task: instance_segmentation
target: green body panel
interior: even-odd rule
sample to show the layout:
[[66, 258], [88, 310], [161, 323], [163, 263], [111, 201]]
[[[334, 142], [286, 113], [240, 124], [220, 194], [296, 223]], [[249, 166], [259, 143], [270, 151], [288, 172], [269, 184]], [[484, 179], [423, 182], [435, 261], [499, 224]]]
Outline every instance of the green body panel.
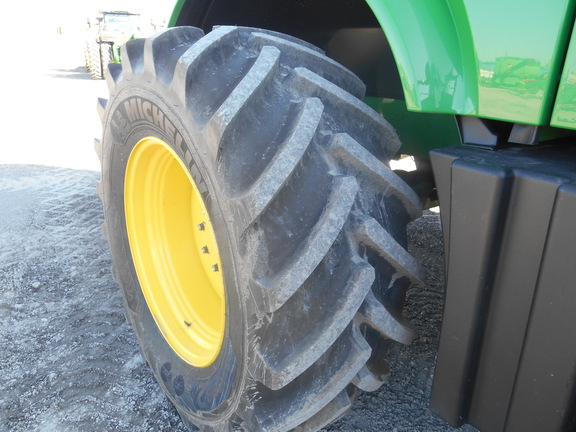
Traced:
[[567, 55], [553, 112], [551, 124], [553, 126], [564, 128], [576, 129], [576, 27], [573, 32]]
[[187, 0], [176, 0], [174, 3], [174, 8], [173, 6], [172, 12], [169, 18], [167, 26], [170, 27], [174, 27], [183, 7]]
[[395, 0], [367, 0], [383, 28], [390, 43], [400, 73], [408, 110], [469, 115], [514, 122], [541, 125], [548, 124], [557, 86], [557, 79], [562, 63], [573, 18], [574, 0], [555, 0], [551, 2], [516, 0], [501, 1], [497, 0], [417, 0], [399, 2]]

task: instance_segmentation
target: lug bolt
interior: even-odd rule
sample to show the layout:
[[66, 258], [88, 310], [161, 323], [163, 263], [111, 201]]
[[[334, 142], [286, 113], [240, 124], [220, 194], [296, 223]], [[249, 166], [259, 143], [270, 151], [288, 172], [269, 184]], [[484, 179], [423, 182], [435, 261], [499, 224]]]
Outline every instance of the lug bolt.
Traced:
[[201, 253], [204, 254], [208, 254], [209, 252], [209, 250], [207, 246], [203, 246], [201, 249]]
[[204, 231], [205, 229], [205, 222], [203, 222], [197, 225], [197, 229], [200, 231]]
[[218, 272], [219, 270], [218, 264], [214, 264], [212, 267], [212, 271], [214, 272]]

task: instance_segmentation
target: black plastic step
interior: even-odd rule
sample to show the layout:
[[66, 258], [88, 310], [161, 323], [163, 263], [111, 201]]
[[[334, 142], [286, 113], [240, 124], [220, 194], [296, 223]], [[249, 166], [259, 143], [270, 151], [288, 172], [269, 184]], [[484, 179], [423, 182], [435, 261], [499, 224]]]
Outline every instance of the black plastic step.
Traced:
[[548, 147], [519, 147], [493, 151], [462, 147], [452, 147], [433, 151], [431, 155], [442, 211], [447, 267], [446, 298], [439, 350], [432, 393], [431, 409], [454, 427], [468, 422], [483, 432], [555, 432], [576, 431], [576, 147], [566, 143]]

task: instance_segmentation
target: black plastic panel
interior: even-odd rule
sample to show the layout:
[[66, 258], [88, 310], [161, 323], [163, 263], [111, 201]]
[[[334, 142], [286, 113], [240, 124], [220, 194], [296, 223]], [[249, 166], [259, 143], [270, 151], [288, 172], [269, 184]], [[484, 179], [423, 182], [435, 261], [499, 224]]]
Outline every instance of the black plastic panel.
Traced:
[[455, 427], [468, 422], [484, 432], [551, 432], [575, 430], [574, 415], [576, 364], [576, 151], [573, 146], [560, 145], [546, 148], [511, 148], [495, 151], [456, 147], [433, 151], [431, 155], [441, 204], [447, 262], [446, 302], [431, 402], [431, 409]]

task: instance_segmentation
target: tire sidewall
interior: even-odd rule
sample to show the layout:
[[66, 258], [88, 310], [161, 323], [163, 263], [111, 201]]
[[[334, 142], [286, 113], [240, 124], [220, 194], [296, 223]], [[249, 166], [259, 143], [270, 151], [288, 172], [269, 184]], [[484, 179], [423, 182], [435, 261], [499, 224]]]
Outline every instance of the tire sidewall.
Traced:
[[[114, 263], [125, 263], [116, 272], [123, 295], [127, 314], [135, 329], [143, 355], [153, 371], [158, 382], [182, 415], [200, 419], [204, 422], [224, 420], [235, 410], [239, 402], [245, 380], [246, 325], [243, 295], [236, 274], [239, 267], [239, 259], [233, 230], [227, 225], [225, 215], [232, 213], [216, 178], [215, 163], [210, 163], [192, 133], [185, 125], [190, 123], [185, 109], [175, 101], [172, 107], [179, 106], [180, 110], [169, 107], [165, 101], [168, 96], [160, 97], [154, 90], [142, 85], [132, 84], [116, 92], [109, 104], [102, 137], [110, 142], [103, 147], [110, 150], [103, 158], [103, 180], [107, 230]], [[143, 137], [157, 137], [169, 145], [184, 163], [201, 193], [211, 219], [219, 249], [224, 279], [226, 302], [226, 325], [222, 348], [216, 360], [209, 367], [200, 368], [192, 366], [178, 357], [161, 334], [147, 305], [137, 277], [128, 242], [124, 206], [124, 185], [127, 162], [133, 148]], [[152, 116], [152, 110], [162, 115]]]

